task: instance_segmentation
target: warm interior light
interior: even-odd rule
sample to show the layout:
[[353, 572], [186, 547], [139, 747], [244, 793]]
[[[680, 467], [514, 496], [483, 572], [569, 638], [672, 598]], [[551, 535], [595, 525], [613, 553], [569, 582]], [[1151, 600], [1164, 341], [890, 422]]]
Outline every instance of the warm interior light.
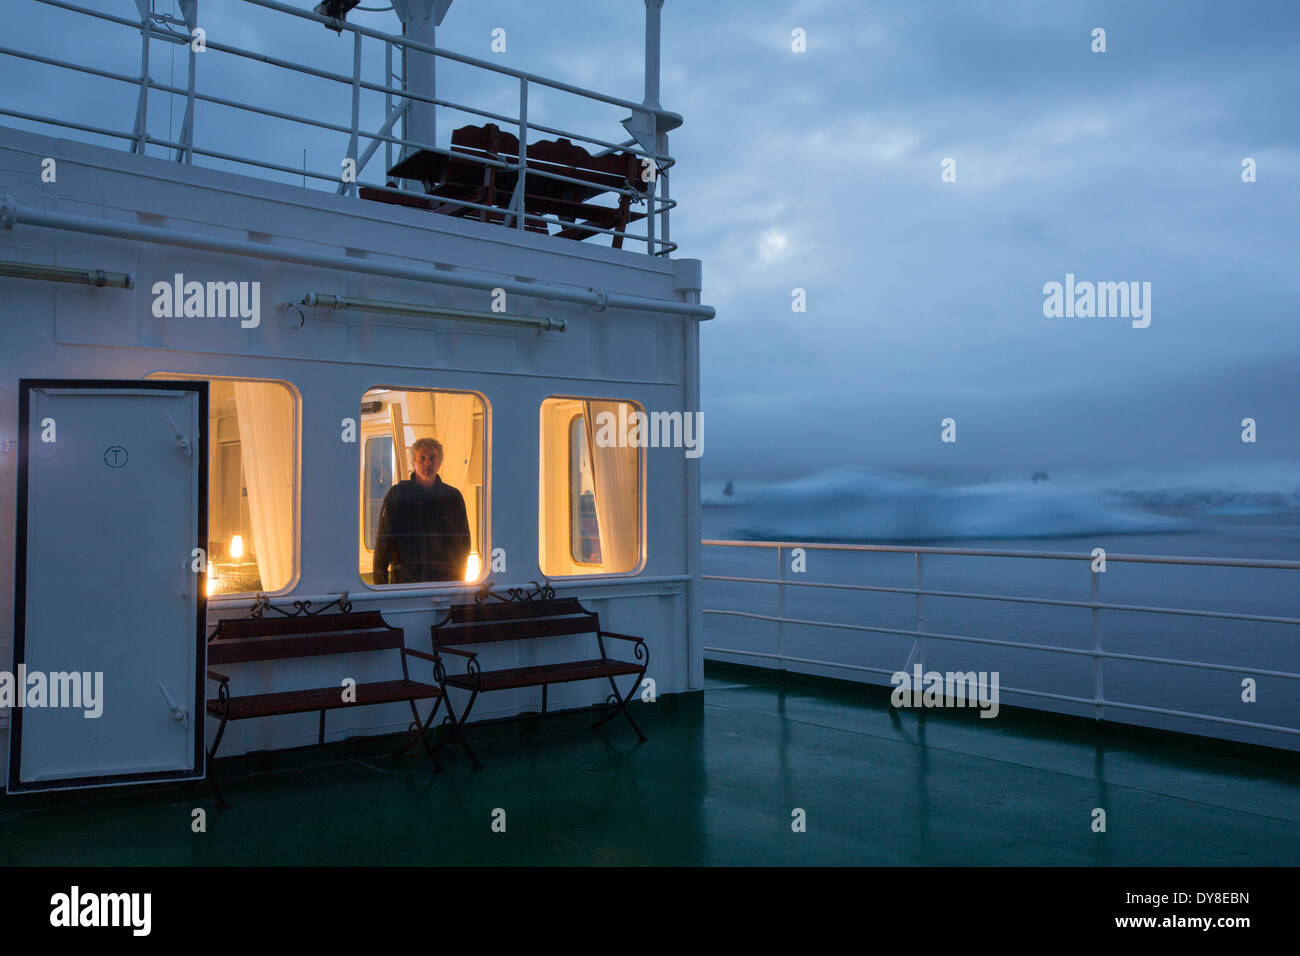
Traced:
[[465, 581], [470, 582], [474, 581], [478, 578], [481, 568], [480, 558], [478, 552], [472, 551], [469, 555], [467, 562]]
[[243, 554], [243, 543], [241, 535], [237, 534], [232, 537], [230, 547], [230, 554], [232, 558], [237, 559], [241, 558]]
[[209, 562], [207, 570], [206, 590], [205, 593], [209, 596], [219, 589], [219, 579], [217, 575], [215, 565]]

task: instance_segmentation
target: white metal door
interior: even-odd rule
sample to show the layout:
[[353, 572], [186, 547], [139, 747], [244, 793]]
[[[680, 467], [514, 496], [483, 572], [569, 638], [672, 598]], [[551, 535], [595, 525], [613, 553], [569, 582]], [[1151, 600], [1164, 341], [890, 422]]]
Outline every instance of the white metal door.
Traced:
[[[206, 548], [207, 482], [207, 385], [202, 382], [23, 381], [20, 386], [22, 440], [19, 482], [14, 679], [23, 704], [11, 709], [9, 790], [40, 790], [202, 777], [204, 772], [203, 711], [206, 603], [202, 575], [193, 569], [193, 549]], [[33, 693], [43, 683], [44, 701]]]

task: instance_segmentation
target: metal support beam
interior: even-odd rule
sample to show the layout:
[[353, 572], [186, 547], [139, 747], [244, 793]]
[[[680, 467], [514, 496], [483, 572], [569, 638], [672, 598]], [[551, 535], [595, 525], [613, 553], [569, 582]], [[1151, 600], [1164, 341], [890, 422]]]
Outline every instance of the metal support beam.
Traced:
[[[431, 47], [436, 47], [436, 27], [440, 25], [452, 0], [394, 0], [393, 7], [403, 25], [403, 34], [408, 40]], [[403, 89], [431, 99], [436, 98], [436, 56], [421, 49], [406, 47], [403, 54]], [[436, 106], [432, 103], [415, 100], [407, 100], [411, 104], [405, 115], [403, 130], [405, 140], [436, 146]], [[404, 148], [402, 158], [409, 154], [409, 148]]]
[[399, 264], [236, 239], [50, 211], [18, 204], [8, 195], [0, 193], [0, 228], [21, 224], [104, 236], [117, 240], [132, 240], [220, 253], [316, 266], [342, 273], [363, 273], [489, 291], [504, 289], [508, 294], [582, 304], [597, 310], [622, 309], [681, 315], [701, 319], [712, 319], [716, 313], [712, 307], [684, 302], [618, 294], [592, 288], [581, 290], [545, 282], [523, 282]]

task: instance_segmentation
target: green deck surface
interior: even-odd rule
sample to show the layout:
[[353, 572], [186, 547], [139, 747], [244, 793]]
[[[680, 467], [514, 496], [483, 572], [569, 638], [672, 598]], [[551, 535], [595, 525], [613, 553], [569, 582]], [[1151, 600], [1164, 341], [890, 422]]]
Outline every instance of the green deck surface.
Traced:
[[[1185, 738], [1134, 735], [1005, 709], [997, 719], [979, 719], [973, 711], [891, 711], [885, 697], [844, 685], [792, 678], [787, 683], [749, 670], [709, 665], [705, 693], [641, 705], [637, 713], [650, 741], [640, 745], [621, 717], [593, 733], [569, 717], [545, 718], [543, 730], [482, 740], [476, 747], [486, 768], [474, 772], [458, 748], [442, 752], [447, 772], [435, 775], [423, 755], [395, 758], [344, 744], [308, 752], [273, 771], [248, 772], [243, 759], [221, 764], [231, 809], [216, 812], [207, 786], [0, 797], [0, 865], [276, 865], [585, 864], [1295, 865], [1300, 862], [1300, 757], [1187, 744]], [[191, 832], [191, 810], [207, 809], [207, 833]], [[1107, 810], [1107, 832], [1091, 832], [1094, 807]], [[494, 808], [506, 810], [506, 833], [491, 830]], [[806, 811], [807, 831], [792, 832], [793, 809]]]

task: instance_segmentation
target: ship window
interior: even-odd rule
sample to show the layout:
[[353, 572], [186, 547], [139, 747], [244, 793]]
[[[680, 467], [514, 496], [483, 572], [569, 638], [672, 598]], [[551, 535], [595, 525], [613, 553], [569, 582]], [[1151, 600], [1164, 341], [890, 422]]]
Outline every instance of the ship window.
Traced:
[[148, 377], [209, 381], [209, 527], [207, 592], [209, 596], [283, 591], [296, 574], [299, 454], [298, 400], [296, 392], [285, 383], [217, 378], [199, 375], [167, 373]]
[[640, 564], [642, 549], [641, 449], [636, 444], [618, 443], [618, 421], [627, 422], [637, 407], [633, 403], [610, 400], [553, 397], [545, 400], [541, 406], [539, 541], [539, 564], [547, 576], [631, 572]]
[[[482, 577], [487, 533], [485, 439], [486, 404], [479, 395], [470, 392], [375, 387], [362, 395], [359, 546], [359, 572], [364, 582], [372, 585], [475, 581]], [[441, 457], [429, 439], [441, 445]], [[426, 474], [434, 479], [430, 485], [422, 479]]]

